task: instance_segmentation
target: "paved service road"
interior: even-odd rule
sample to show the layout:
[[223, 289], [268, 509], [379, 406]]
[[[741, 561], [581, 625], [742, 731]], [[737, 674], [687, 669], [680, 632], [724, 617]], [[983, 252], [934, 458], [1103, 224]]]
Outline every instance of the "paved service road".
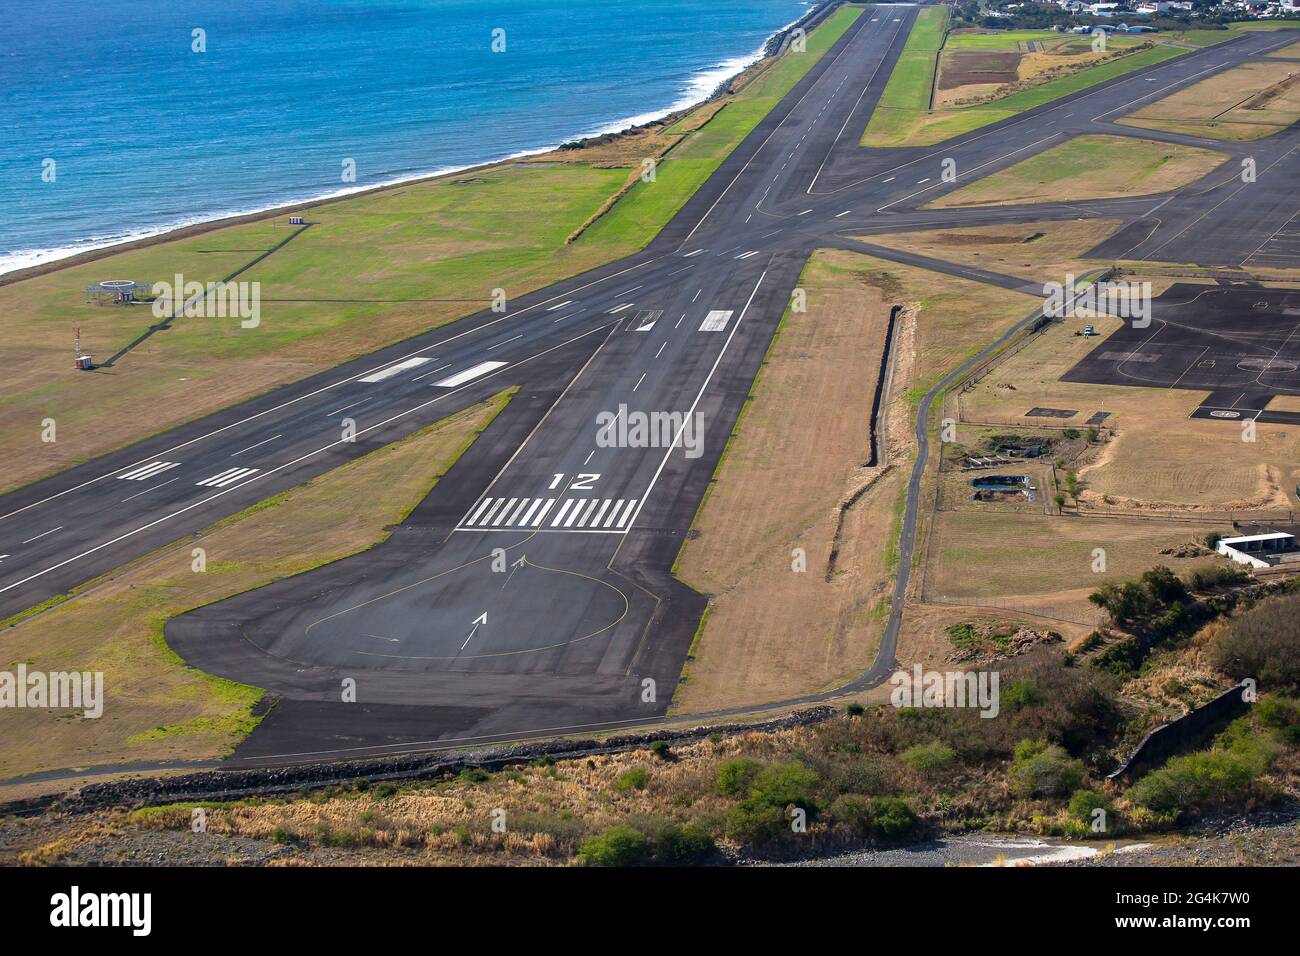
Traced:
[[[931, 149], [863, 150], [857, 142], [912, 25], [914, 6], [870, 7], [642, 253], [509, 303], [505, 313], [482, 312], [0, 498], [0, 616], [21, 610], [513, 385], [518, 396], [387, 542], [360, 555], [181, 616], [166, 626], [168, 643], [195, 667], [271, 690], [276, 706], [236, 754], [235, 763], [281, 763], [422, 749], [645, 722], [664, 716], [705, 603], [669, 572], [809, 253], [827, 245], [860, 250], [979, 281], [1040, 293], [1047, 276], [1009, 276], [872, 247], [869, 235], [931, 226], [1097, 217], [1120, 218], [1128, 224], [1096, 254], [1233, 265], [1295, 258], [1297, 128], [1252, 144], [1213, 143], [1235, 157], [1255, 157], [1259, 180], [1243, 190], [1232, 167], [1176, 192], [1138, 199], [938, 211], [919, 208], [938, 195], [1083, 133], [1099, 132], [1203, 144], [1201, 140], [1114, 125], [1117, 115], [1292, 41], [1294, 34], [1256, 33], [1134, 74]], [[889, 633], [867, 684], [889, 673], [908, 562], [904, 560]], [[957, 182], [942, 181], [943, 160], [955, 162]], [[343, 688], [354, 686], [356, 703], [342, 703]]]

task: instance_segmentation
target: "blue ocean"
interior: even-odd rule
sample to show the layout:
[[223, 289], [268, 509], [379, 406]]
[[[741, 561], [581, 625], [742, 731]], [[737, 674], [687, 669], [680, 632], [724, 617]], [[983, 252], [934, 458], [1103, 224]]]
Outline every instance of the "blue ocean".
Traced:
[[[798, 0], [6, 0], [6, 42], [0, 49], [0, 272], [187, 224], [512, 156], [649, 119], [701, 99], [755, 58], [767, 37], [807, 10]], [[344, 179], [350, 159], [356, 178]]]

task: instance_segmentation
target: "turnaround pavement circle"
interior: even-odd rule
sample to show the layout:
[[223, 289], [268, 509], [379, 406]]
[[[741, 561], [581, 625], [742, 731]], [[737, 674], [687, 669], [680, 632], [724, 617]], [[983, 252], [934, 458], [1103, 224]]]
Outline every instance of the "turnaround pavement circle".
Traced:
[[[1292, 41], [1256, 33], [1119, 78], [930, 149], [867, 150], [857, 143], [916, 17], [915, 7], [869, 7], [725, 160], [645, 251], [513, 301], [504, 313], [482, 312], [0, 498], [0, 615], [19, 611], [514, 385], [519, 392], [392, 537], [366, 552], [182, 615], [166, 624], [166, 641], [192, 667], [269, 690], [269, 713], [236, 753], [234, 762], [272, 764], [398, 752], [645, 723], [664, 716], [707, 601], [673, 578], [670, 571], [810, 253], [825, 245], [861, 251], [1030, 292], [1048, 278], [1007, 276], [869, 246], [871, 232], [1067, 218], [1116, 217], [1128, 224], [1105, 247], [1120, 253], [1236, 266], [1252, 256], [1285, 256], [1298, 208], [1291, 157], [1300, 141], [1300, 126], [1255, 143], [1213, 145], [1259, 158], [1256, 188], [1243, 191], [1220, 175], [1161, 196], [964, 210], [924, 210], [931, 199], [1088, 131], [1206, 145], [1203, 140], [1116, 125], [1123, 112]], [[1212, 390], [1250, 393], [1228, 406], [1268, 415], [1257, 397], [1296, 392], [1293, 299], [1251, 313], [1255, 338], [1225, 298], [1232, 317], [1182, 322], [1177, 287], [1161, 299], [1158, 338], [1116, 332], [1070, 374]], [[877, 683], [891, 669], [909, 561], [903, 560], [895, 603], [875, 667], [858, 682]], [[1215, 354], [1215, 371], [1202, 373], [1195, 354]], [[956, 181], [940, 176], [946, 159], [955, 161]], [[915, 486], [904, 528], [915, 525]]]

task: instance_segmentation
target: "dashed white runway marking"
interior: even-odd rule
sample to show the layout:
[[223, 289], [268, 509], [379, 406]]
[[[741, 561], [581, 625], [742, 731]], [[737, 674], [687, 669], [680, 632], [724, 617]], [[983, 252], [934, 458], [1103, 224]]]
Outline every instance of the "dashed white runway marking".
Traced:
[[523, 334], [519, 334], [487, 348], [487, 350], [493, 350], [511, 342], [522, 338]]
[[747, 259], [758, 254], [758, 250], [752, 250], [741, 254], [734, 257], [735, 259], [740, 260]]
[[252, 468], [232, 468], [197, 482], [198, 486], [222, 488], [257, 473], [260, 469]]
[[699, 328], [700, 332], [719, 332], [725, 330], [728, 321], [733, 314], [733, 310], [714, 310], [709, 312]]
[[690, 258], [700, 254], [708, 250], [705, 249], [697, 249], [693, 251], [684, 255], [683, 258]]
[[621, 304], [610, 310], [608, 314], [616, 314], [633, 307], [634, 303], [629, 302]]
[[121, 501], [125, 503], [152, 492], [168, 485], [179, 479], [179, 476], [160, 483], [135, 494], [129, 496]]
[[278, 439], [283, 436], [279, 434], [263, 441], [247, 447], [236, 452], [232, 453], [230, 457], [235, 457], [244, 453], [255, 449]]
[[155, 476], [180, 465], [179, 462], [156, 461], [117, 476], [119, 480], [143, 481]]
[[51, 529], [25, 541], [21, 542], [24, 545], [33, 542], [56, 532], [62, 530], [63, 526], [58, 526], [58, 527]]
[[566, 301], [553, 305], [547, 308], [546, 311], [557, 311], [569, 305], [573, 304], [573, 300], [566, 300]]
[[358, 380], [363, 383], [378, 383], [403, 372], [420, 366], [432, 360], [431, 357], [416, 356], [397, 363]]

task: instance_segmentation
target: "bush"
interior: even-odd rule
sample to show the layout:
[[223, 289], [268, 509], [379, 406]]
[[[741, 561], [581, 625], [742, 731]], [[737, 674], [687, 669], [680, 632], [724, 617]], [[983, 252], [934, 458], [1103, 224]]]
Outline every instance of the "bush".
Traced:
[[1263, 726], [1275, 729], [1282, 740], [1289, 745], [1300, 744], [1300, 701], [1272, 695], [1268, 695], [1260, 699], [1253, 711]]
[[674, 758], [669, 745], [665, 740], [656, 740], [651, 745], [649, 749], [652, 755], [663, 761], [668, 761]]
[[957, 755], [954, 749], [939, 741], [933, 741], [915, 745], [900, 753], [900, 759], [913, 770], [922, 773], [930, 773], [949, 769], [956, 763]]
[[1069, 802], [1068, 809], [1071, 816], [1080, 822], [1091, 826], [1093, 819], [1093, 812], [1097, 809], [1103, 809], [1109, 818], [1112, 812], [1110, 802], [1104, 795], [1088, 789], [1080, 789], [1075, 791]]
[[602, 833], [583, 842], [578, 851], [578, 859], [583, 865], [605, 867], [626, 867], [644, 864], [649, 857], [650, 845], [644, 834], [630, 826], [616, 825]]
[[1271, 689], [1300, 690], [1300, 654], [1295, 653], [1295, 621], [1300, 619], [1300, 592], [1291, 592], [1265, 599], [1230, 621], [1225, 629], [1211, 643], [1210, 654], [1215, 666], [1236, 679], [1253, 677], [1263, 686]]
[[486, 782], [491, 779], [491, 774], [487, 771], [480, 767], [467, 767], [460, 772], [457, 779], [461, 783], [470, 784], [474, 784]]
[[752, 783], [763, 768], [761, 763], [742, 757], [727, 761], [719, 765], [717, 769], [718, 788], [722, 795], [732, 797], [742, 797], [747, 794]]
[[865, 711], [865, 707], [860, 703], [855, 701], [847, 704], [845, 709], [847, 716], [852, 717], [861, 716]]
[[1211, 550], [1215, 550], [1219, 542], [1223, 539], [1224, 535], [1217, 531], [1206, 534], [1203, 540], [1205, 547]]
[[834, 801], [828, 812], [832, 821], [847, 827], [859, 835], [883, 843], [900, 843], [914, 838], [920, 832], [920, 820], [907, 802], [897, 797], [878, 797], [870, 798], [857, 794], [844, 794]]
[[656, 863], [668, 866], [696, 866], [703, 863], [714, 854], [716, 849], [712, 836], [693, 824], [681, 826], [675, 825], [666, 826], [657, 836], [654, 843], [654, 858]]
[[1066, 796], [1078, 788], [1084, 778], [1085, 772], [1082, 762], [1071, 758], [1061, 746], [1048, 745], [1040, 741], [1023, 741], [1017, 746], [1011, 773], [1013, 790], [1018, 796], [1045, 798]]
[[727, 811], [724, 821], [724, 832], [728, 838], [750, 847], [761, 848], [775, 843], [791, 832], [784, 808], [763, 805], [753, 801], [745, 801]]
[[1196, 569], [1191, 576], [1190, 583], [1193, 590], [1200, 591], [1206, 591], [1221, 587], [1231, 586], [1245, 583], [1250, 577], [1243, 567], [1234, 563], [1227, 565], [1213, 565]]
[[615, 784], [616, 789], [621, 792], [627, 792], [633, 790], [644, 790], [648, 784], [649, 774], [647, 769], [642, 767], [634, 767], [625, 772], [618, 777]]
[[1125, 637], [1111, 644], [1091, 659], [1091, 666], [1123, 678], [1133, 673], [1141, 663], [1144, 655], [1141, 645], [1135, 637]]
[[1040, 702], [1041, 696], [1037, 688], [1030, 680], [1018, 680], [1010, 682], [999, 690], [999, 703], [1001, 708], [1013, 713], [1032, 705]]
[[805, 809], [812, 816], [816, 806], [813, 791], [818, 783], [818, 775], [813, 771], [799, 764], [787, 763], [762, 768], [754, 779], [750, 787], [750, 798], [757, 803], [783, 809], [792, 805]]
[[1137, 805], [1160, 813], [1174, 813], [1241, 802], [1253, 792], [1259, 771], [1253, 759], [1230, 750], [1220, 749], [1171, 758], [1165, 766], [1143, 777], [1128, 792], [1129, 799]]

